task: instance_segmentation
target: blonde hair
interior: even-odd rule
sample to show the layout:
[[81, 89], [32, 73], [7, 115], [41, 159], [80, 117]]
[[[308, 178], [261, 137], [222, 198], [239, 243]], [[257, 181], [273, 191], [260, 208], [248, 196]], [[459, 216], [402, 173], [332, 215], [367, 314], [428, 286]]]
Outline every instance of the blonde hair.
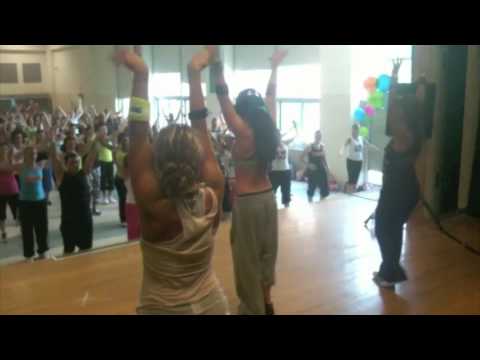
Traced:
[[186, 125], [178, 125], [174, 124], [162, 129], [159, 133], [154, 144], [154, 168], [160, 183], [160, 192], [167, 198], [174, 200], [189, 198], [196, 194], [201, 180], [201, 174], [200, 176], [203, 149], [196, 136], [192, 128]]

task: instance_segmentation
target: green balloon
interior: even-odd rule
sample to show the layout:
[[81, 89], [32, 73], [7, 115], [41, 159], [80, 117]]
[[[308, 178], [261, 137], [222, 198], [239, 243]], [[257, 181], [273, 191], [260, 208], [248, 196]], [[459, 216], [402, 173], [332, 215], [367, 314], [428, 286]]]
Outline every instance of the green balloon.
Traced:
[[380, 109], [384, 107], [384, 103], [385, 97], [383, 93], [381, 91], [377, 90], [371, 94], [368, 99], [368, 103], [374, 107], [376, 109]]
[[365, 137], [363, 138], [368, 138], [369, 134], [369, 129], [366, 127], [361, 127], [359, 132], [360, 136]]

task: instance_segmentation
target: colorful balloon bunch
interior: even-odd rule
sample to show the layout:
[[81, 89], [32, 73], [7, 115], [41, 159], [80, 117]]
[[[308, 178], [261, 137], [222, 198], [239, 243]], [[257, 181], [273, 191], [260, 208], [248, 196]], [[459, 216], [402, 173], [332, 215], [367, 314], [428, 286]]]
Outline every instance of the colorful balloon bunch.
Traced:
[[369, 125], [371, 125], [375, 116], [377, 110], [385, 108], [385, 98], [391, 86], [391, 77], [384, 74], [377, 77], [379, 78], [370, 77], [365, 80], [363, 84], [368, 93], [368, 97], [367, 101], [361, 101], [359, 107], [354, 112], [353, 116], [355, 121], [359, 123], [360, 127], [360, 135], [367, 138], [369, 134]]

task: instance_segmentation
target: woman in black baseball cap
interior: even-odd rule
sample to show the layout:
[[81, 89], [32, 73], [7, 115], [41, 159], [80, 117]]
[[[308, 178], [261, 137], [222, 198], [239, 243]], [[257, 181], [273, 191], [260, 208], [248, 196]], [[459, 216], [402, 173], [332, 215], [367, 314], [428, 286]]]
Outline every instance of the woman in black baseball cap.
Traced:
[[[237, 294], [240, 299], [239, 314], [274, 315], [270, 292], [275, 282], [275, 268], [278, 244], [277, 208], [269, 176], [269, 168], [276, 155], [279, 139], [278, 132], [275, 125], [276, 91], [277, 68], [286, 55], [286, 51], [276, 51], [271, 59], [272, 75], [268, 86], [266, 100], [254, 88], [241, 91], [234, 106], [228, 95], [228, 88], [224, 78], [222, 63], [216, 59], [211, 59], [211, 68], [216, 84], [216, 92], [228, 127], [235, 134], [235, 144], [233, 148], [233, 157], [235, 165], [236, 187], [236, 198], [233, 209], [231, 237], [235, 278]], [[217, 46], [209, 46], [211, 55], [215, 57], [218, 51]]]

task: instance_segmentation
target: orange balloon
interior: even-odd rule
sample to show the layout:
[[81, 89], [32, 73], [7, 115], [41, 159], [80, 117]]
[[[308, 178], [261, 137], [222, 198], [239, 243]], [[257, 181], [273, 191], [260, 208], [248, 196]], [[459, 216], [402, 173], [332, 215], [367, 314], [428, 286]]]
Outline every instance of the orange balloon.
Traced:
[[377, 83], [377, 79], [373, 77], [368, 77], [364, 82], [364, 86], [367, 91], [372, 92], [376, 89]]

